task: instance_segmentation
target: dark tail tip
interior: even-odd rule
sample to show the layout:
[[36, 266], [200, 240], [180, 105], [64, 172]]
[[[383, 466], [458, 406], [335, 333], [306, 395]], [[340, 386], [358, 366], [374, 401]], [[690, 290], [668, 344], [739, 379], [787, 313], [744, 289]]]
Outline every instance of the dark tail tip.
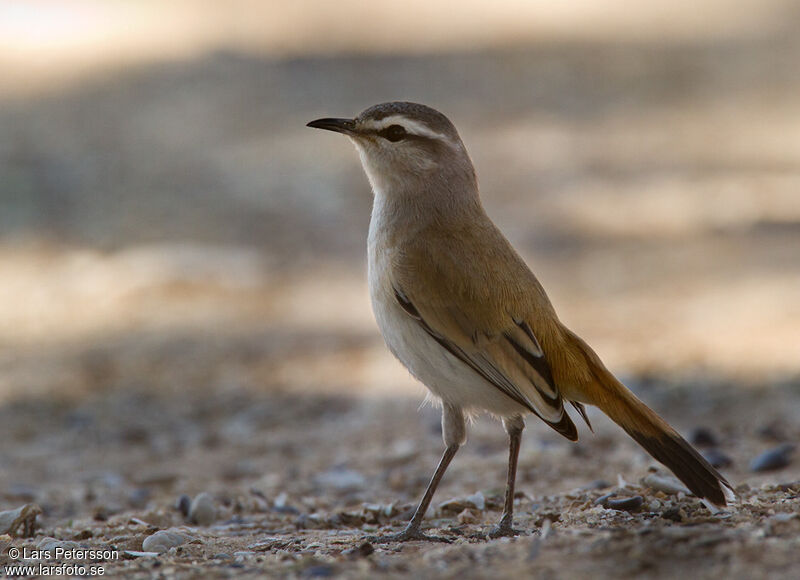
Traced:
[[732, 491], [732, 487], [729, 482], [694, 449], [688, 442], [675, 432], [661, 434], [657, 436], [646, 435], [639, 432], [627, 431], [635, 440], [657, 460], [667, 467], [698, 497], [707, 499], [716, 505], [725, 506], [730, 491], [726, 492], [725, 488]]

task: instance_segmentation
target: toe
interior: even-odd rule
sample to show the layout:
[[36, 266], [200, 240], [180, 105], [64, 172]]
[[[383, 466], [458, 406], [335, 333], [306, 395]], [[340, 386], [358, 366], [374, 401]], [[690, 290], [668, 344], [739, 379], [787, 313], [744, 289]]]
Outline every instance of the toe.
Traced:
[[450, 539], [444, 537], [428, 535], [424, 533], [419, 528], [407, 528], [400, 533], [378, 536], [371, 536], [364, 539], [371, 543], [383, 544], [399, 542], [416, 541], [423, 541], [436, 542], [451, 543]]

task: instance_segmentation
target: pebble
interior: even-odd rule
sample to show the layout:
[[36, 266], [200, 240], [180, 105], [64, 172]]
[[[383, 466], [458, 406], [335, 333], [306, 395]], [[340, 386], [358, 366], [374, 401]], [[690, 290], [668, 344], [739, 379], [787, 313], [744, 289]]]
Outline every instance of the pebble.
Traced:
[[730, 466], [733, 462], [731, 458], [716, 448], [709, 448], [700, 454], [715, 468], [722, 468]]
[[472, 504], [475, 508], [481, 511], [485, 509], [486, 505], [486, 501], [484, 495], [479, 491], [465, 498], [467, 502]]
[[792, 454], [794, 450], [794, 445], [790, 444], [784, 444], [765, 451], [753, 459], [750, 464], [751, 471], [758, 472], [768, 471], [780, 469], [789, 465]]
[[665, 475], [659, 475], [655, 473], [650, 473], [642, 479], [642, 483], [654, 490], [663, 492], [672, 495], [680, 493], [691, 494], [684, 484], [674, 477]]
[[195, 497], [191, 504], [189, 512], [189, 519], [194, 523], [201, 525], [209, 525], [215, 521], [217, 516], [217, 510], [212, 496], [206, 492], [202, 492]]
[[637, 510], [643, 505], [643, 497], [638, 495], [629, 498], [609, 499], [606, 504], [607, 508], [621, 511], [633, 511]]
[[478, 515], [470, 509], [465, 509], [457, 515], [457, 521], [462, 524], [475, 524], [478, 520]]
[[22, 528], [22, 537], [28, 537], [32, 536], [36, 525], [36, 517], [42, 513], [42, 509], [36, 504], [29, 503], [13, 510], [0, 512], [0, 534], [8, 534], [12, 536], [18, 535], [19, 528]]
[[458, 497], [447, 500], [439, 505], [439, 509], [443, 511], [457, 512], [459, 513], [465, 509], [473, 508], [482, 511], [486, 508], [486, 500], [482, 492], [479, 491], [466, 497]]
[[91, 529], [87, 528], [77, 532], [73, 536], [75, 540], [84, 540], [92, 538], [94, 536], [94, 532]]
[[795, 481], [793, 482], [779, 483], [776, 488], [781, 491], [789, 491], [796, 492], [800, 491], [800, 481]]
[[357, 547], [353, 548], [343, 551], [343, 554], [348, 556], [354, 558], [366, 557], [374, 553], [374, 546], [369, 542], [364, 542]]
[[273, 510], [279, 513], [283, 513], [294, 514], [296, 515], [300, 513], [298, 509], [288, 503], [288, 496], [286, 492], [282, 492], [273, 500]]
[[594, 505], [598, 505], [605, 506], [607, 503], [609, 499], [613, 498], [616, 494], [616, 492], [612, 492], [603, 495], [599, 497], [594, 501]]
[[711, 430], [705, 427], [697, 427], [692, 432], [690, 436], [690, 440], [693, 445], [700, 446], [716, 446], [718, 442], [717, 438]]
[[129, 550], [125, 550], [122, 555], [128, 559], [132, 559], [146, 557], [154, 557], [160, 554], [157, 552], [150, 552]]
[[66, 550], [75, 549], [80, 547], [79, 543], [72, 541], [61, 540], [51, 537], [43, 537], [37, 544], [38, 549], [46, 551], [54, 551], [58, 548]]
[[286, 492], [282, 492], [274, 499], [273, 504], [274, 508], [278, 509], [278, 510], [282, 509], [286, 507], [288, 502], [288, 495]]
[[662, 518], [677, 522], [681, 522], [687, 517], [683, 509], [679, 507], [671, 507], [663, 512], [661, 515]]
[[190, 511], [192, 500], [187, 494], [183, 494], [177, 499], [175, 507], [184, 517], [188, 517]]
[[371, 514], [375, 517], [373, 519], [384, 517], [389, 518], [396, 514], [397, 510], [394, 503], [384, 504], [375, 504], [365, 503], [363, 506], [363, 511], [367, 514]]
[[180, 546], [192, 540], [191, 536], [175, 530], [161, 530], [145, 538], [141, 545], [144, 552], [150, 552], [163, 553], [174, 547]]

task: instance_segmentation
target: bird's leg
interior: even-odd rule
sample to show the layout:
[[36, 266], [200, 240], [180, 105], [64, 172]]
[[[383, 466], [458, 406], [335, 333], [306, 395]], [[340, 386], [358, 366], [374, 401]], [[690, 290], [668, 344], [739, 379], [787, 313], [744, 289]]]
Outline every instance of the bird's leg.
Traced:
[[506, 490], [503, 515], [498, 525], [493, 528], [489, 535], [492, 538], [505, 537], [512, 537], [520, 534], [521, 532], [513, 528], [513, 510], [516, 473], [522, 433], [524, 426], [524, 420], [519, 416], [504, 419], [503, 423], [509, 437], [509, 459]]
[[459, 448], [466, 440], [465, 420], [461, 409], [444, 404], [443, 408], [442, 423], [443, 436], [446, 446], [445, 450], [434, 474], [429, 483], [424, 495], [407, 527], [402, 532], [385, 536], [369, 537], [368, 541], [379, 543], [420, 540], [450, 542], [445, 538], [434, 536], [428, 536], [421, 531], [421, 523], [437, 488], [446, 470]]

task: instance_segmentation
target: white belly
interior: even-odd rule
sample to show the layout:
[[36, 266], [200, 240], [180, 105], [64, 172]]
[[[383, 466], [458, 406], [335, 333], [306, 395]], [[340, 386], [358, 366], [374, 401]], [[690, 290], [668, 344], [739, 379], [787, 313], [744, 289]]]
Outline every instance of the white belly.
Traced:
[[389, 349], [408, 369], [412, 375], [424, 384], [434, 396], [452, 405], [468, 411], [485, 411], [500, 416], [524, 415], [529, 411], [514, 401], [441, 346], [417, 321], [404, 311], [395, 298], [382, 257], [370, 251], [369, 281], [372, 304], [377, 323]]

